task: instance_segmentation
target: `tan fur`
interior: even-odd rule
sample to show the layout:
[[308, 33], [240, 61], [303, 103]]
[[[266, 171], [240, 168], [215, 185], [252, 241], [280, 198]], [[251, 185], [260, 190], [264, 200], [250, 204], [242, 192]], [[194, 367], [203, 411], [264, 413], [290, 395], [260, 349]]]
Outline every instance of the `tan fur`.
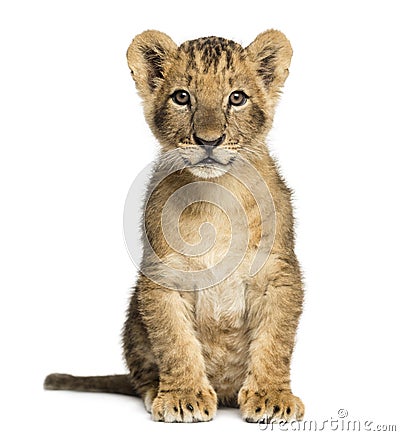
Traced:
[[[286, 80], [292, 52], [289, 42], [281, 32], [271, 30], [260, 34], [247, 49], [231, 41], [213, 37], [186, 42], [179, 47], [165, 34], [155, 31], [146, 31], [134, 39], [127, 52], [129, 67], [143, 101], [145, 117], [161, 146], [161, 155], [150, 184], [154, 189], [149, 195], [144, 218], [145, 232], [155, 253], [146, 247], [140, 274], [132, 298], [124, 333], [124, 349], [133, 390], [142, 396], [153, 419], [168, 422], [208, 421], [215, 415], [217, 403], [240, 407], [245, 420], [255, 422], [264, 416], [289, 420], [303, 418], [304, 407], [300, 399], [292, 395], [290, 387], [290, 363], [298, 321], [302, 308], [303, 294], [300, 269], [294, 251], [293, 222], [290, 191], [280, 176], [265, 144], [265, 138], [271, 126], [280, 90]], [[162, 218], [169, 229], [175, 224], [173, 210], [162, 217], [167, 202], [176, 192], [198, 181], [204, 183], [193, 189], [208, 199], [188, 206], [179, 217], [179, 231], [182, 238], [178, 245], [206, 243], [215, 240], [211, 249], [193, 257], [171, 248], [162, 230]], [[240, 247], [229, 247], [233, 234], [248, 231], [249, 240], [242, 260], [237, 268], [220, 282], [204, 287], [200, 281], [193, 290], [183, 278], [186, 271], [210, 270], [232, 250], [240, 251]], [[270, 191], [259, 206], [253, 194], [262, 188], [246, 186], [237, 174], [245, 176], [248, 168], [241, 160], [252, 165]], [[208, 142], [223, 137], [222, 143], [212, 149], [217, 165], [198, 165], [204, 156], [204, 148], [196, 142], [196, 136]], [[248, 274], [258, 249], [265, 241], [273, 243], [268, 259], [255, 275]], [[236, 90], [244, 91], [248, 98], [243, 106], [230, 105], [229, 95]], [[171, 97], [177, 89], [190, 94], [190, 105], [175, 104]], [[212, 201], [230, 204], [232, 193], [240, 205], [228, 215]], [[183, 271], [168, 278], [178, 286], [173, 290], [164, 285], [166, 266]], [[183, 161], [188, 165], [164, 178], [161, 168]], [[201, 237], [199, 229], [206, 221], [213, 226], [216, 234]], [[241, 209], [246, 215], [246, 227], [242, 222]], [[263, 235], [262, 225], [269, 231]]]

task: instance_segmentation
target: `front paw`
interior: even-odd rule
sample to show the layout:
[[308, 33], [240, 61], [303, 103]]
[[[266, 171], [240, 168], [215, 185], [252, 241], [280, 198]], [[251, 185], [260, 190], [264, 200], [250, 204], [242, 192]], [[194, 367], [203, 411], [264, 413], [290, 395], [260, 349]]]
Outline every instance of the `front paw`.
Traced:
[[175, 389], [171, 390], [161, 389], [153, 402], [151, 411], [153, 420], [157, 421], [172, 422], [191, 422], [210, 421], [215, 415], [217, 407], [217, 397], [214, 391], [210, 386], [197, 389]]
[[288, 390], [274, 390], [268, 391], [264, 390], [256, 391], [244, 388], [239, 391], [238, 401], [243, 418], [248, 422], [258, 422], [266, 417], [267, 421], [274, 420], [275, 421], [283, 420], [285, 421], [302, 420], [304, 413], [304, 406], [300, 398], [296, 397]]

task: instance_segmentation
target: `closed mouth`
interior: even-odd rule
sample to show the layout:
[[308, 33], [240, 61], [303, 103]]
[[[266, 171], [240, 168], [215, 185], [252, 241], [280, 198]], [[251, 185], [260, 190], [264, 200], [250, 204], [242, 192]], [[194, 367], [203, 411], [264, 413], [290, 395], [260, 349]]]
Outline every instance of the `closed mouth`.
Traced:
[[221, 164], [221, 163], [217, 161], [213, 158], [209, 156], [204, 159], [196, 163], [195, 165], [202, 165], [217, 164]]
[[219, 161], [209, 156], [193, 165], [196, 166], [204, 166], [213, 165], [224, 166], [228, 166], [234, 162], [235, 158], [236, 157], [231, 157], [229, 161], [225, 163]]
[[219, 161], [213, 158], [214, 157], [207, 156], [207, 157], [195, 163], [190, 162], [190, 160], [185, 157], [183, 157], [186, 166], [190, 167], [194, 167], [199, 166], [206, 167], [211, 166], [226, 167], [230, 165], [234, 162], [235, 158], [236, 157], [231, 157], [229, 161], [225, 163]]

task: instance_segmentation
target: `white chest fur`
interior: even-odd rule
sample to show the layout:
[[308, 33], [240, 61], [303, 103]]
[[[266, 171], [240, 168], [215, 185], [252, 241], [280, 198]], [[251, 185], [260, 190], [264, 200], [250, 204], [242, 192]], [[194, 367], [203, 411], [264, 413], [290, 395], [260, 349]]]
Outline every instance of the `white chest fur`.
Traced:
[[199, 291], [196, 294], [195, 312], [197, 321], [201, 324], [218, 324], [227, 328], [231, 327], [236, 328], [240, 327], [243, 323], [246, 306], [245, 294], [246, 288], [245, 282], [241, 278], [239, 273], [234, 273], [218, 285], [208, 289]]

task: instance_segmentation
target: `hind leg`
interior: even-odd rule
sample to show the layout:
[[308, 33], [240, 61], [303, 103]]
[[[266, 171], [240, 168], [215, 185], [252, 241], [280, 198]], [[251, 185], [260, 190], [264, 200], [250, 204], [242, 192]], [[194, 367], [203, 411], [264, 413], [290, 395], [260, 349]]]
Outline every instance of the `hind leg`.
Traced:
[[140, 362], [136, 361], [130, 365], [130, 380], [133, 387], [135, 391], [143, 400], [145, 408], [147, 412], [151, 413], [152, 404], [154, 400], [158, 393], [159, 387], [159, 382], [158, 373], [157, 369], [155, 365], [149, 365], [149, 362], [143, 360]]
[[152, 413], [152, 407], [154, 399], [157, 397], [158, 393], [158, 385], [155, 387], [149, 387], [146, 391], [142, 397], [144, 404], [145, 408], [148, 413]]
[[152, 352], [149, 345], [149, 341], [146, 330], [141, 320], [140, 314], [137, 309], [137, 301], [135, 292], [132, 296], [128, 313], [128, 317], [125, 323], [123, 336], [124, 352], [125, 358], [130, 374], [130, 381], [136, 393], [143, 399], [146, 410], [151, 413], [152, 404], [158, 393], [159, 385], [159, 372]]

